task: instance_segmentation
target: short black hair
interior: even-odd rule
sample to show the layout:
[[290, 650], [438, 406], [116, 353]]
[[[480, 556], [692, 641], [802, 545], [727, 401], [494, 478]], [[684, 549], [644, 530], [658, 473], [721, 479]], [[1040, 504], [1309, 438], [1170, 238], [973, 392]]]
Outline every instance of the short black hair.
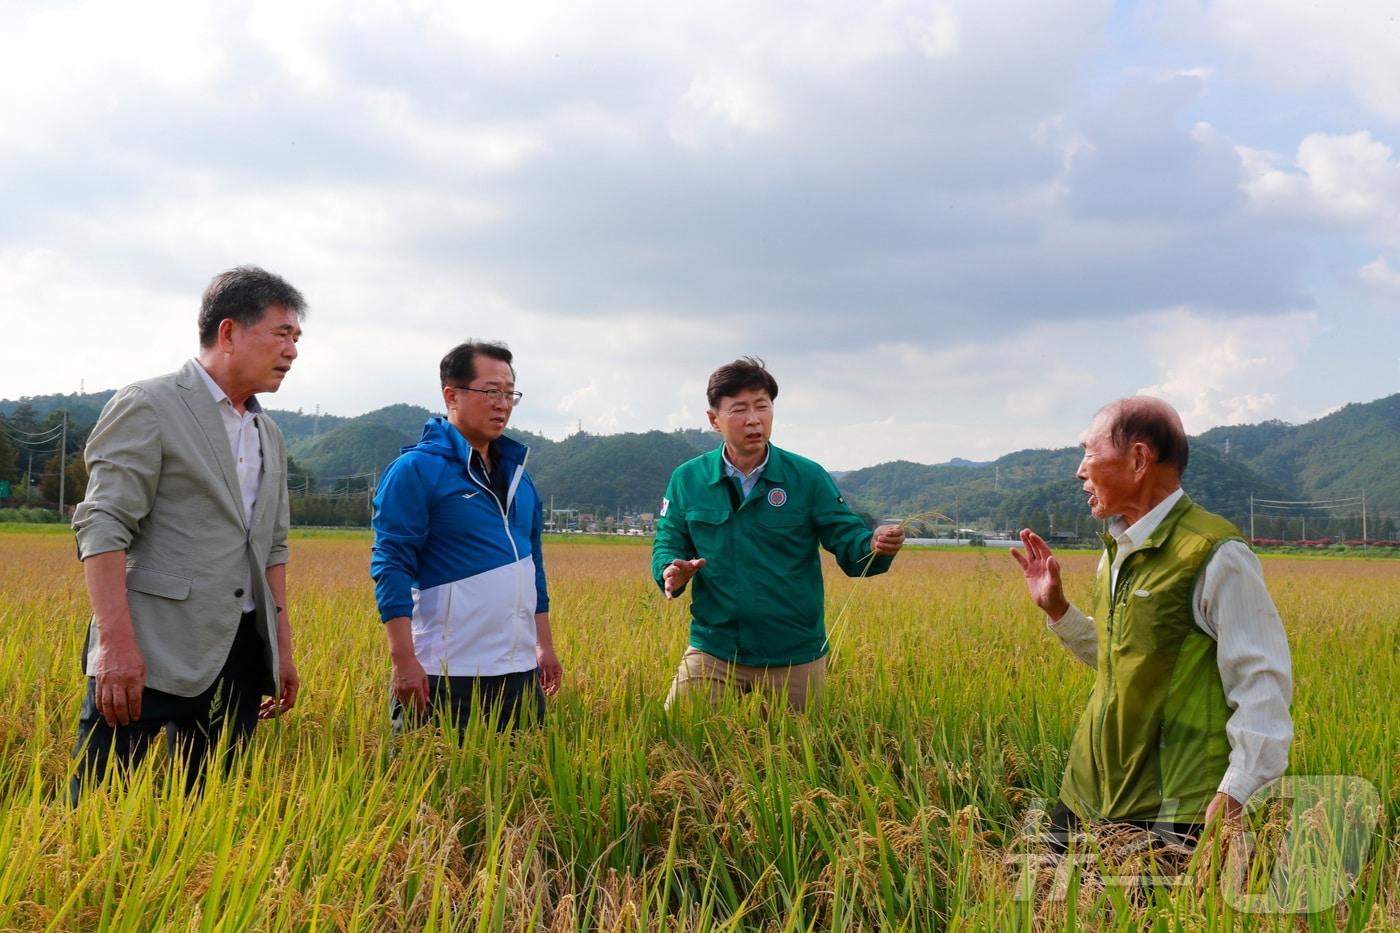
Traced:
[[717, 410], [721, 399], [731, 397], [746, 389], [766, 389], [770, 399], [776, 400], [779, 386], [762, 359], [746, 356], [718, 368], [710, 376], [707, 387], [707, 399], [711, 410]]
[[246, 328], [257, 324], [269, 307], [279, 306], [295, 312], [300, 320], [306, 316], [306, 303], [300, 292], [280, 277], [255, 266], [243, 265], [214, 276], [203, 294], [198, 322], [200, 345], [204, 348], [212, 346], [217, 338], [220, 323], [227, 318]]
[[1134, 443], [1142, 442], [1152, 451], [1157, 462], [1174, 468], [1179, 475], [1184, 475], [1189, 461], [1189, 446], [1187, 434], [1177, 412], [1163, 400], [1146, 396], [1136, 396], [1117, 400], [1100, 410], [1107, 418], [1106, 430], [1111, 443], [1116, 450], [1125, 451]]
[[475, 357], [478, 355], [504, 362], [511, 367], [513, 375], [513, 354], [504, 343], [468, 340], [449, 351], [442, 359], [440, 365], [440, 380], [443, 387], [451, 385], [465, 385], [476, 377]]

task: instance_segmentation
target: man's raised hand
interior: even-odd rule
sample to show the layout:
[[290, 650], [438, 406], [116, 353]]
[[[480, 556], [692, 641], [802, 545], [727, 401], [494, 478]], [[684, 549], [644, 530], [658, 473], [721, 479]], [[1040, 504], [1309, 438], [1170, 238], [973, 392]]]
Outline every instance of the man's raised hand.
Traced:
[[1032, 601], [1055, 622], [1059, 621], [1069, 609], [1069, 604], [1063, 593], [1059, 563], [1044, 540], [1029, 529], [1022, 529], [1020, 537], [1025, 549], [1024, 553], [1013, 547], [1008, 550], [1021, 567]]
[[692, 560], [675, 559], [665, 569], [662, 574], [665, 595], [669, 599], [673, 598], [675, 593], [683, 589], [699, 569], [704, 566], [706, 562], [704, 558], [697, 558]]

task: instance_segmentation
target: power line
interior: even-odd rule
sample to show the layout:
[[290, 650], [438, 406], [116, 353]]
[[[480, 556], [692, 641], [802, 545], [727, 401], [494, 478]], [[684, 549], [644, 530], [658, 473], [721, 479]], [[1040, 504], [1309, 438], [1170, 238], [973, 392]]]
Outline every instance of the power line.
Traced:
[[[1306, 540], [1306, 526], [1309, 513], [1359, 510], [1361, 522], [1361, 539], [1363, 546], [1368, 537], [1368, 521], [1366, 496], [1364, 488], [1359, 495], [1329, 499], [1299, 500], [1282, 500], [1260, 499], [1250, 495], [1250, 540], [1257, 538], [1255, 526], [1256, 507], [1263, 506], [1264, 512], [1272, 517], [1299, 517], [1302, 522], [1302, 537]], [[1328, 515], [1325, 520], [1330, 524], [1332, 516]]]
[[64, 433], [61, 427], [47, 437], [35, 439], [13, 435], [7, 430], [3, 430], [4, 436], [13, 444], [28, 449], [41, 449], [46, 448], [54, 442], [60, 440]]
[[3, 424], [3, 428], [7, 434], [16, 435], [22, 435], [31, 438], [40, 438], [46, 435], [48, 440], [58, 436], [63, 430], [62, 425], [57, 425], [51, 428], [34, 432], [24, 431], [7, 421]]
[[1346, 505], [1358, 504], [1363, 501], [1364, 497], [1359, 495], [1350, 497], [1327, 500], [1272, 500], [1253, 497], [1252, 501], [1257, 505], [1262, 505], [1319, 508], [1331, 508]]

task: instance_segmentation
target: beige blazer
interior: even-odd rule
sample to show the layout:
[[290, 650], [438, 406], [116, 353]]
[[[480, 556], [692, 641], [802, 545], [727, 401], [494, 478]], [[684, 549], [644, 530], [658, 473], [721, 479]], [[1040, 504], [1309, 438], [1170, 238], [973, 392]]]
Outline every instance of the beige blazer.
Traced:
[[[276, 695], [278, 666], [275, 607], [264, 569], [286, 562], [289, 515], [284, 439], [267, 414], [256, 416], [264, 467], [251, 523], [246, 521], [228, 436], [216, 404], [192, 359], [175, 373], [133, 384], [119, 391], [105, 407], [88, 440], [85, 455], [89, 476], [85, 499], [77, 506], [73, 521], [80, 559], [104, 552], [126, 550], [127, 593], [136, 640], [147, 664], [147, 687], [182, 696], [193, 696], [210, 687], [226, 660], [241, 620], [245, 581], [251, 570], [253, 597], [266, 665], [265, 694]], [[96, 625], [90, 622], [84, 670], [91, 675], [102, 648]]]

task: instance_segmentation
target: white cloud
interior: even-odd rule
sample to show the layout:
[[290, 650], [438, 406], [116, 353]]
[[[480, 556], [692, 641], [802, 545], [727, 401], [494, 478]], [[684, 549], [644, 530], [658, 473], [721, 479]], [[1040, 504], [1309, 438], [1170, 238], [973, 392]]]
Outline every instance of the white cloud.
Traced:
[[86, 123], [122, 114], [147, 89], [180, 96], [192, 101], [228, 71], [228, 59], [219, 41], [220, 23], [211, 4], [176, 0], [136, 0], [118, 5], [93, 0], [69, 5], [37, 3], [29, 8], [6, 9], [4, 30], [0, 32], [0, 147], [30, 152], [42, 151], [55, 144], [58, 133], [80, 130]]
[[373, 119], [379, 131], [391, 136], [421, 159], [464, 174], [499, 172], [515, 168], [544, 147], [543, 130], [537, 126], [504, 122], [458, 123], [432, 119], [421, 113], [410, 96], [400, 91], [375, 91], [365, 95], [365, 113]]
[[[1281, 156], [1246, 146], [1252, 123], [1222, 105], [1239, 71], [1196, 48], [1124, 67], [1110, 0], [1049, 4], [1033, 0], [823, 0], [807, 5], [530, 2], [477, 7], [444, 1], [314, 0], [305, 4], [55, 5], [36, 2], [8, 17], [0, 53], [0, 308], [27, 348], [61, 325], [64, 353], [39, 365], [0, 365], [0, 396], [112, 385], [171, 368], [193, 349], [193, 308], [210, 274], [243, 261], [284, 273], [312, 304], [301, 360], [274, 404], [350, 415], [402, 400], [437, 407], [436, 365], [444, 350], [467, 336], [507, 339], [517, 353], [524, 401], [516, 425], [549, 433], [704, 426], [704, 380], [713, 367], [743, 352], [766, 356], [783, 384], [780, 439], [839, 470], [897, 457], [927, 461], [1070, 443], [1101, 402], [1152, 383], [1202, 420], [1332, 403], [1335, 392], [1300, 375], [1319, 344], [1293, 309], [1316, 306], [1340, 328], [1359, 326], [1334, 295], [1358, 278], [1318, 267], [1364, 240], [1380, 256], [1397, 240], [1396, 160], [1381, 132], [1334, 135], [1287, 130], [1298, 151]], [[1383, 293], [1395, 272], [1379, 258], [1359, 278]], [[1368, 332], [1368, 347], [1396, 335]]]
[[[196, 330], [197, 296], [163, 290], [122, 269], [99, 269], [70, 255], [46, 248], [0, 248], [0, 309], [4, 309], [4, 370], [10, 370], [3, 397], [57, 392], [97, 391], [173, 370], [197, 347]], [[42, 372], [41, 379], [26, 371], [31, 367]]]
[[1240, 150], [1249, 176], [1245, 187], [1257, 209], [1267, 216], [1306, 221], [1311, 220], [1350, 229], [1381, 242], [1400, 243], [1400, 164], [1390, 146], [1376, 139], [1368, 131], [1344, 135], [1310, 134], [1302, 140], [1290, 165], [1280, 156], [1257, 150]]
[[745, 134], [757, 134], [773, 128], [779, 119], [778, 107], [772, 90], [763, 79], [732, 74], [705, 74], [694, 77], [669, 124], [671, 138], [683, 146], [699, 149], [709, 144], [725, 144], [731, 142], [736, 131]]
[[1392, 267], [1385, 257], [1377, 257], [1363, 266], [1358, 275], [1363, 286], [1377, 296], [1389, 303], [1400, 306], [1400, 271]]
[[1397, 39], [1396, 7], [1393, 0], [1348, 0], [1344, 3], [1319, 3], [1314, 0], [1164, 0], [1162, 21], [1170, 31], [1238, 56], [1244, 71], [1281, 89], [1294, 92], [1307, 89], [1345, 90], [1375, 113], [1391, 121], [1400, 121], [1400, 43]]
[[1139, 393], [1161, 397], [1176, 406], [1189, 433], [1199, 433], [1217, 425], [1254, 422], [1278, 415], [1279, 395], [1294, 377], [1309, 344], [1323, 329], [1314, 313], [1301, 312], [1279, 315], [1252, 315], [1225, 320], [1204, 317], [1182, 308], [1158, 314], [1145, 321], [1145, 353], [1158, 371], [1159, 382], [1139, 388]]

